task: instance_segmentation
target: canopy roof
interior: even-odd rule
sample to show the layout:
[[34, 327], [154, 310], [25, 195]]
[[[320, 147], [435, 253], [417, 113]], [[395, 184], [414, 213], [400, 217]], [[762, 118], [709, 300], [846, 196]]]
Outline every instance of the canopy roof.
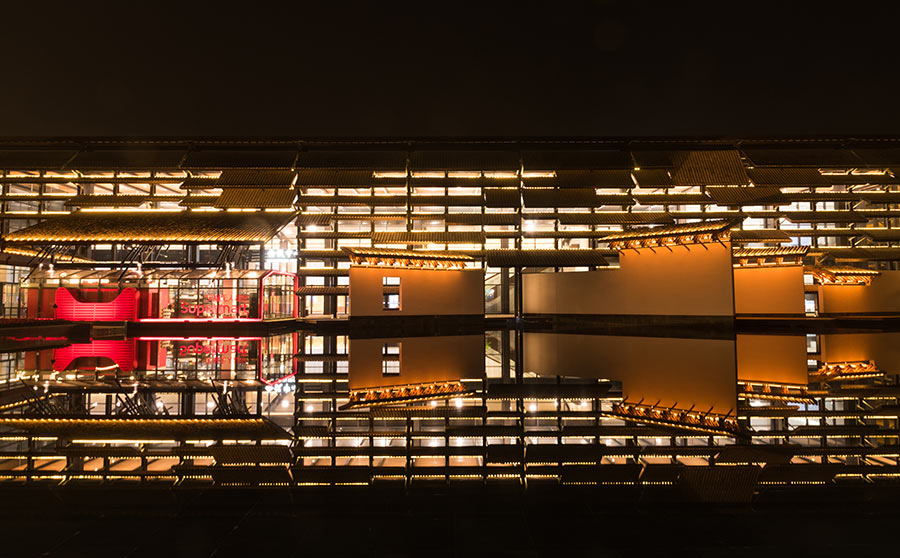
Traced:
[[733, 250], [733, 258], [749, 258], [770, 257], [793, 256], [805, 256], [809, 249], [809, 246], [787, 246], [783, 247], [751, 248], [743, 248]]
[[290, 435], [266, 418], [206, 418], [186, 419], [170, 418], [35, 418], [5, 417], [0, 419], [0, 426], [23, 432], [31, 436], [47, 436], [67, 439], [88, 440], [237, 440], [290, 439]]
[[404, 265], [416, 267], [461, 267], [468, 261], [474, 261], [474, 257], [464, 254], [442, 251], [437, 252], [370, 248], [354, 248], [344, 247], [344, 252], [349, 255], [352, 262], [356, 264], [381, 265]]
[[4, 236], [4, 241], [37, 244], [122, 242], [133, 243], [263, 243], [272, 238], [293, 216], [293, 212], [276, 213], [258, 212], [191, 212], [187, 211], [165, 212], [146, 211], [142, 212], [78, 212], [48, 220]]
[[105, 281], [110, 283], [127, 282], [169, 280], [196, 279], [258, 279], [273, 273], [268, 270], [261, 271], [257, 270], [229, 269], [158, 269], [139, 271], [135, 269], [86, 269], [70, 269], [60, 270], [38, 269], [33, 271], [28, 278], [29, 282], [51, 279], [68, 281], [75, 280], [92, 282], [97, 281]]
[[607, 242], [624, 242], [637, 240], [656, 239], [685, 236], [707, 235], [719, 236], [728, 232], [733, 225], [733, 220], [720, 220], [669, 226], [636, 229], [608, 235], [599, 240]]

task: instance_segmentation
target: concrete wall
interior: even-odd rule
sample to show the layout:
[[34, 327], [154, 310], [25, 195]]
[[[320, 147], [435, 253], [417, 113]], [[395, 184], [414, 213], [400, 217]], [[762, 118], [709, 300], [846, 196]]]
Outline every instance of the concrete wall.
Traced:
[[541, 375], [566, 376], [619, 380], [623, 385], [623, 393], [628, 401], [636, 402], [643, 399], [644, 403], [685, 408], [694, 407], [705, 412], [712, 408], [714, 412], [724, 414], [735, 411], [737, 402], [735, 356], [734, 340], [691, 339], [562, 334], [526, 333], [524, 337], [524, 348], [525, 371]]
[[731, 244], [716, 244], [677, 246], [666, 248], [626, 250], [620, 254], [620, 267], [584, 272], [525, 274], [524, 279], [524, 309], [526, 313], [544, 314], [653, 315], [718, 316], [734, 315]]
[[[350, 316], [445, 315], [471, 315], [484, 313], [484, 274], [482, 270], [442, 270], [355, 266], [350, 268]], [[386, 310], [382, 308], [382, 277], [399, 277], [401, 281], [400, 292], [400, 310]]]
[[805, 335], [736, 335], [737, 357], [737, 378], [742, 381], [806, 386], [808, 382], [806, 339]]
[[803, 316], [805, 314], [804, 299], [803, 266], [798, 265], [779, 267], [750, 267], [734, 268], [735, 310], [736, 314], [775, 314]]
[[874, 360], [878, 369], [890, 374], [900, 374], [900, 332], [890, 333], [833, 334], [820, 335], [821, 350], [821, 357], [824, 362], [831, 363], [849, 362]]
[[[483, 335], [466, 335], [461, 336], [411, 337], [403, 338], [351, 339], [349, 346], [349, 389], [357, 389], [460, 380], [464, 378], [480, 378], [484, 375], [485, 340]], [[400, 375], [384, 376], [382, 372], [382, 347], [387, 342], [400, 342]]]
[[900, 271], [882, 271], [881, 275], [874, 277], [869, 286], [859, 285], [820, 285], [819, 290], [819, 314], [892, 313], [900, 313]]

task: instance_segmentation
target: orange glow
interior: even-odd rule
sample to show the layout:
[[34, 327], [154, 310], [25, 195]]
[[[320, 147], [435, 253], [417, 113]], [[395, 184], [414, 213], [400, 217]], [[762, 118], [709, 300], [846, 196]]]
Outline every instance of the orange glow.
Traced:
[[642, 423], [685, 429], [714, 434], [740, 434], [740, 427], [735, 416], [696, 411], [692, 408], [687, 410], [670, 407], [660, 407], [638, 403], [623, 402], [614, 405], [612, 411], [602, 413], [609, 416]]
[[834, 381], [855, 380], [869, 378], [880, 377], [885, 374], [878, 370], [873, 360], [866, 361], [835, 363], [825, 363], [810, 377], [814, 381]]
[[461, 381], [449, 382], [421, 384], [358, 390], [351, 390], [349, 403], [345, 404], [341, 409], [396, 404], [417, 401], [424, 401], [460, 397], [474, 393], [467, 389]]

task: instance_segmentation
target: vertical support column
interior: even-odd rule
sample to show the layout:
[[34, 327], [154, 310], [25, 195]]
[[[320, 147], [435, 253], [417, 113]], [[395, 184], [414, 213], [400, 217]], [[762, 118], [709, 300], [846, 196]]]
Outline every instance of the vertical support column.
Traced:
[[519, 267], [514, 268], [515, 296], [515, 303], [514, 310], [516, 319], [519, 320], [523, 317], [524, 310], [523, 305], [524, 300], [523, 295], [522, 267]]
[[[524, 461], [524, 454], [526, 442], [525, 431], [525, 408], [523, 395], [521, 389], [517, 396], [516, 401], [517, 443], [523, 451], [522, 456], [519, 462], [519, 469], [520, 482], [522, 486], [526, 486], [526, 479]], [[524, 383], [523, 372], [523, 332], [521, 328], [517, 327], [515, 331], [515, 343], [514, 347], [516, 364], [515, 369], [516, 384], [520, 386]]]
[[194, 415], [195, 403], [195, 393], [192, 391], [186, 390], [181, 393], [179, 414], [183, 417], [191, 417]]
[[[500, 286], [501, 308], [500, 310], [501, 314], [510, 314], [510, 293], [511, 287], [509, 273], [509, 268], [500, 268]], [[503, 239], [504, 248], [506, 248], [505, 244], [507, 239]]]

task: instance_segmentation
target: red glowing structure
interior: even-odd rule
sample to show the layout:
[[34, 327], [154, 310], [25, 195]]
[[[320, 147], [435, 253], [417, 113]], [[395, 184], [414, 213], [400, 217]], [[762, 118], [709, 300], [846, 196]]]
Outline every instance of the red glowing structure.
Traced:
[[138, 270], [37, 270], [22, 283], [26, 317], [34, 319], [60, 319], [80, 321], [213, 322], [252, 322], [295, 318], [297, 314], [296, 294], [297, 280], [296, 275], [270, 270], [157, 270], [145, 272]]

